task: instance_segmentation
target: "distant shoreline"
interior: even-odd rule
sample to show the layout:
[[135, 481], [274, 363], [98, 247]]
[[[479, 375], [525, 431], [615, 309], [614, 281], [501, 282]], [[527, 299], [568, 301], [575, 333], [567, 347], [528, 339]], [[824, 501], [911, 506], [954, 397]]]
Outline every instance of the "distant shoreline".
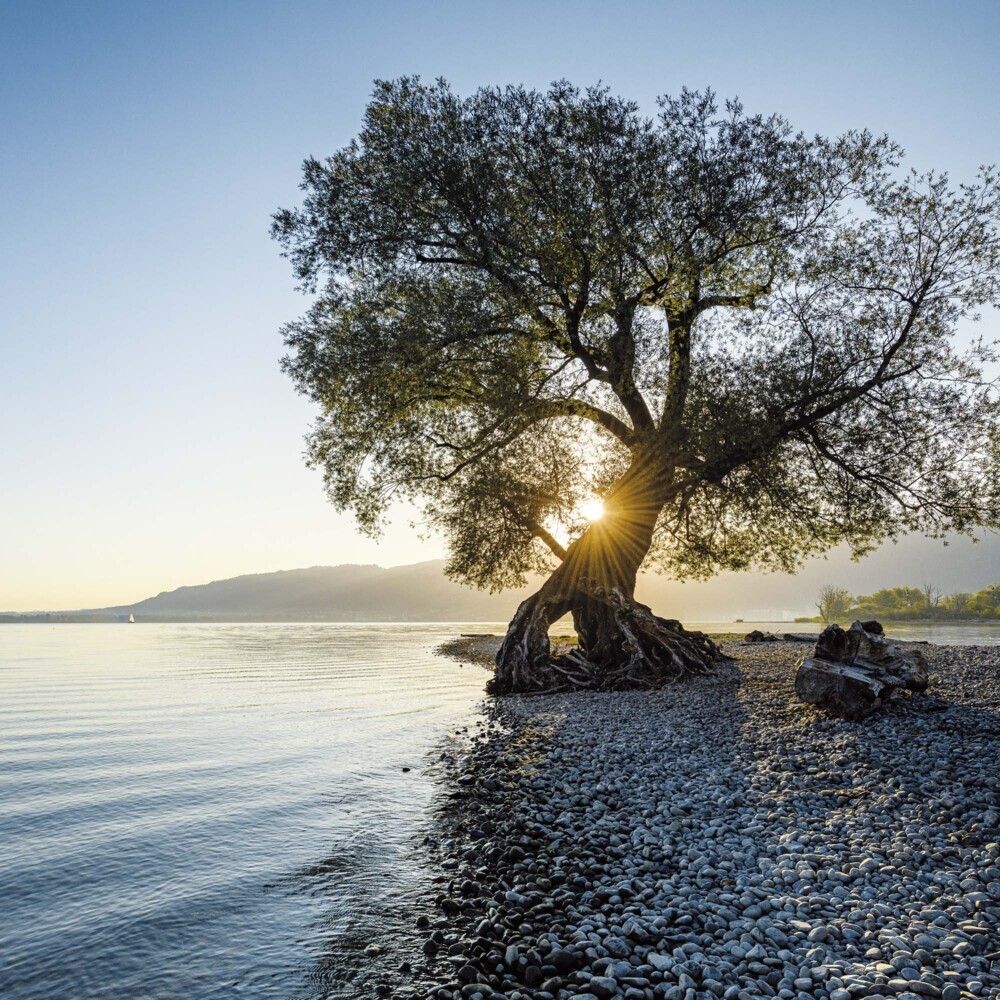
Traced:
[[134, 623], [129, 623], [126, 616], [91, 616], [68, 613], [0, 613], [0, 624], [229, 624], [327, 624], [336, 625], [369, 624], [478, 624], [489, 625], [501, 623], [501, 619], [468, 617], [458, 618], [390, 618], [386, 617], [356, 618], [306, 617], [296, 616], [241, 616], [237, 615], [201, 616], [147, 616], [137, 617]]
[[[140, 615], [133, 624], [325, 624], [334, 625], [411, 624], [465, 624], [500, 625], [506, 628], [507, 618], [467, 616], [453, 617], [378, 617], [334, 618], [326, 616], [233, 615]], [[0, 625], [25, 624], [128, 624], [128, 613], [115, 615], [63, 612], [0, 612]], [[736, 636], [756, 625], [782, 626], [803, 625], [825, 625], [815, 619], [748, 619], [744, 621], [706, 620], [688, 619], [689, 624], [712, 624], [719, 634]], [[948, 619], [896, 619], [885, 617], [879, 620], [885, 624], [896, 626], [938, 627], [991, 626], [1000, 625], [1000, 618]]]
[[[1000, 617], [969, 618], [956, 619], [952, 618], [912, 618], [896, 617], [889, 615], [878, 615], [877, 613], [871, 616], [883, 624], [928, 626], [943, 625], [951, 626], [958, 625], [967, 625], [1000, 624]], [[847, 621], [827, 622], [817, 617], [799, 617], [794, 620], [794, 624], [808, 624], [825, 625], [833, 624], [848, 625]]]

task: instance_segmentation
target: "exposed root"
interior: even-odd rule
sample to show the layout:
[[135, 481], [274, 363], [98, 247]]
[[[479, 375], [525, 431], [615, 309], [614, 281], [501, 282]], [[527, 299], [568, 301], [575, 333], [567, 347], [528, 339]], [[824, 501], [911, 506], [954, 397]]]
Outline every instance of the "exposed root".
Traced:
[[587, 615], [586, 633], [599, 637], [593, 653], [580, 647], [558, 656], [551, 656], [548, 637], [549, 622], [567, 611], [565, 601], [547, 603], [540, 593], [522, 603], [497, 654], [497, 670], [487, 689], [494, 693], [582, 690], [656, 689], [694, 675], [707, 673], [723, 657], [717, 645], [704, 633], [686, 630], [679, 621], [661, 618], [617, 589], [609, 590], [583, 582], [580, 587], [577, 615]]
[[558, 690], [562, 686], [557, 673], [553, 673], [550, 668], [551, 659], [548, 629], [551, 622], [562, 614], [554, 614], [551, 605], [541, 599], [539, 593], [522, 602], [512, 620], [496, 657], [496, 671], [486, 687], [489, 692], [496, 694], [550, 690]]
[[704, 633], [686, 630], [679, 621], [657, 617], [648, 607], [627, 599], [620, 592], [612, 590], [607, 596], [618, 629], [624, 638], [622, 648], [626, 659], [619, 665], [610, 665], [603, 673], [602, 687], [608, 689], [659, 687], [693, 675], [707, 673], [720, 657], [720, 651], [714, 642]]

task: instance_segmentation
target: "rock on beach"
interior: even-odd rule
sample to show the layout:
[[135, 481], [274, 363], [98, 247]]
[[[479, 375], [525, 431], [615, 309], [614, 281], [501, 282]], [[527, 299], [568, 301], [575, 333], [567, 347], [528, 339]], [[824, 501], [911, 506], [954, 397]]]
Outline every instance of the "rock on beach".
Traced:
[[391, 988], [393, 997], [486, 1000], [691, 1000], [716, 997], [730, 1000], [887, 997], [1000, 998], [1000, 647], [933, 648], [927, 650], [933, 686], [926, 696], [902, 695], [891, 711], [860, 726], [822, 716], [796, 700], [793, 689], [796, 650], [783, 646], [727, 647], [737, 660], [710, 677], [659, 691], [504, 698], [491, 701], [470, 738], [442, 752], [437, 824], [427, 846], [441, 879], [415, 932], [423, 946]]

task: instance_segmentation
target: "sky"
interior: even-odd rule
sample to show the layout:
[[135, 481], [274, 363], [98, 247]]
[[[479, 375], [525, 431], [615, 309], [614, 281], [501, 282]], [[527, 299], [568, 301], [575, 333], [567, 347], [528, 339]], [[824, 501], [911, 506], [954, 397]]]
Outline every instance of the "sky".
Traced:
[[[864, 128], [893, 135], [916, 167], [948, 169], [955, 179], [970, 179], [980, 163], [1000, 161], [1000, 82], [994, 43], [1000, 35], [1000, 3], [969, 0], [952, 5], [916, 0], [608, 3], [283, 2], [55, 2], [0, 0], [0, 463], [0, 610], [61, 609], [125, 603], [177, 586], [252, 572], [342, 562], [406, 563], [443, 555], [443, 543], [412, 528], [415, 512], [400, 508], [380, 543], [364, 538], [324, 500], [319, 474], [303, 466], [301, 441], [313, 414], [279, 370], [280, 328], [307, 305], [267, 231], [272, 211], [296, 204], [301, 161], [336, 151], [356, 134], [373, 79], [410, 74], [447, 78], [460, 93], [495, 83], [603, 82], [653, 112], [657, 95], [710, 85], [723, 97], [739, 95], [749, 111], [780, 112], [808, 133]], [[957, 574], [955, 550], [937, 550], [949, 575]], [[1000, 332], [992, 315], [985, 332]]]

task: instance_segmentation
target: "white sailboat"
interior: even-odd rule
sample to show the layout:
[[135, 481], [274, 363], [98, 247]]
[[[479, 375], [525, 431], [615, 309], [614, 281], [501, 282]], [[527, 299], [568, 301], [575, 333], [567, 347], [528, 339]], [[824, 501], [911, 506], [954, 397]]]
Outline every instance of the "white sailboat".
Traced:
[[135, 623], [135, 621], [134, 614], [130, 614], [128, 618], [128, 623]]

